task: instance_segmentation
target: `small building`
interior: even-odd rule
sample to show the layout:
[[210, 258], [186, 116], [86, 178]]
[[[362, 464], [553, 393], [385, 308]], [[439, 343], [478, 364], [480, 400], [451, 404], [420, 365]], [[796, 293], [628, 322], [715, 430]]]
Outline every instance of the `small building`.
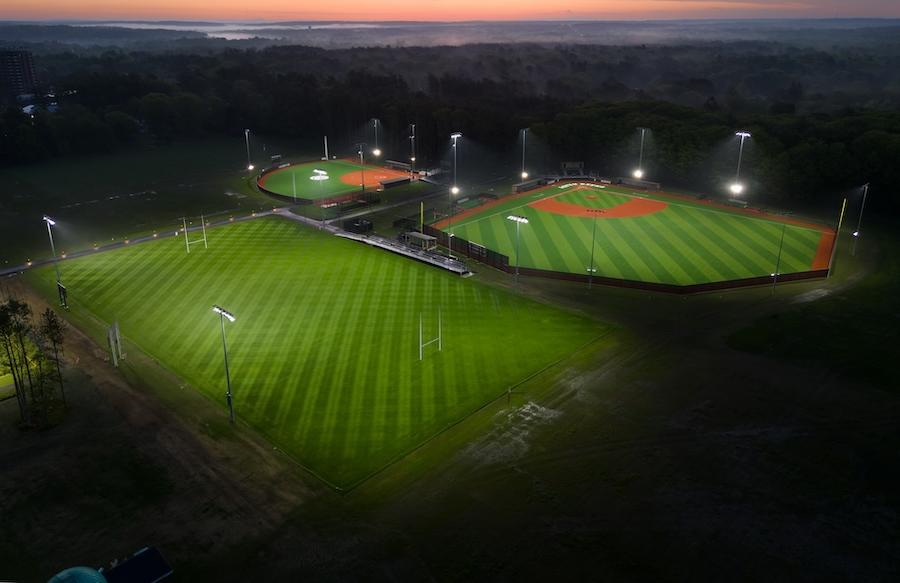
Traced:
[[430, 251], [437, 248], [437, 238], [433, 236], [428, 235], [415, 231], [411, 231], [402, 235], [401, 240], [410, 246], [425, 251]]

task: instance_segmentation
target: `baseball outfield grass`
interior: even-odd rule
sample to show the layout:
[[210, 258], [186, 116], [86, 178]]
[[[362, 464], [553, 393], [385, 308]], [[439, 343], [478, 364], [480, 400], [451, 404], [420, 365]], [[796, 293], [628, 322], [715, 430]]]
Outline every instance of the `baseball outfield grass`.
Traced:
[[526, 217], [529, 222], [520, 226], [520, 265], [524, 267], [586, 275], [591, 265], [593, 240], [593, 267], [596, 275], [619, 279], [679, 285], [698, 284], [771, 275], [777, 268], [780, 275], [828, 268], [834, 232], [825, 227], [677, 196], [640, 193], [609, 185], [585, 182], [571, 182], [507, 197], [438, 222], [435, 227], [508, 256], [511, 266], [516, 262], [516, 224], [506, 218], [512, 214]]
[[361, 190], [361, 183], [365, 182], [366, 189], [378, 188], [380, 181], [410, 176], [406, 172], [370, 165], [363, 166], [348, 160], [339, 160], [320, 161], [291, 165], [265, 174], [259, 180], [260, 187], [279, 195], [314, 201], [350, 195]]
[[[105, 322], [119, 321], [126, 348], [137, 345], [208, 396], [224, 406], [225, 379], [220, 322], [210, 307], [216, 303], [236, 314], [235, 323], [226, 322], [230, 367], [237, 415], [264, 434], [278, 446], [333, 485], [347, 489], [502, 394], [509, 387], [570, 354], [607, 330], [600, 324], [362, 244], [342, 239], [278, 217], [270, 217], [208, 230], [209, 247], [186, 254], [182, 241], [175, 237], [64, 262], [61, 266], [73, 311], [87, 312]], [[439, 311], [443, 326], [443, 352], [433, 345], [426, 348], [424, 361], [419, 361], [419, 318], [422, 314], [426, 339], [436, 336]], [[28, 272], [34, 284], [53, 298], [53, 268]]]

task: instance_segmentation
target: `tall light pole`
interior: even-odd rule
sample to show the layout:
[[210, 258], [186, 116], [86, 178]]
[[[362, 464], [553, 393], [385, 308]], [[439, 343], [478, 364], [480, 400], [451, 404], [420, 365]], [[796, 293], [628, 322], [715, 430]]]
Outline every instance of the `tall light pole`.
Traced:
[[57, 223], [47, 215], [43, 215], [42, 219], [46, 224], [54, 263], [58, 296], [61, 308], [62, 307], [68, 310], [67, 293], [66, 289], [61, 282], [60, 270], [51, 228]]
[[528, 178], [528, 173], [526, 170], [526, 147], [528, 128], [524, 128], [522, 131], [522, 164], [521, 179], [524, 180]]
[[642, 179], [644, 175], [643, 166], [643, 154], [644, 148], [645, 134], [648, 128], [641, 127], [637, 129], [641, 131], [640, 144], [639, 163], [637, 167], [633, 172], [634, 178], [638, 179]]
[[826, 278], [830, 278], [832, 271], [842, 226], [847, 206], [848, 199], [845, 197], [842, 202], [841, 209], [834, 235], [831, 253], [826, 274]]
[[247, 167], [248, 171], [252, 172], [255, 168], [252, 162], [251, 158], [249, 138], [250, 133], [250, 129], [245, 129], [245, 138], [247, 157]]
[[373, 118], [372, 120], [374, 131], [374, 140], [375, 146], [372, 152], [373, 156], [378, 157], [382, 154], [378, 144], [378, 122], [377, 118]]
[[56, 280], [58, 286], [61, 282], [60, 272], [56, 253], [54, 241], [52, 235], [52, 231], [51, 227], [57, 223], [45, 214], [42, 219], [46, 224], [55, 268]]
[[593, 275], [596, 271], [594, 264], [594, 258], [596, 234], [597, 220], [599, 215], [605, 212], [603, 209], [587, 209], [593, 218], [591, 251], [590, 258], [590, 265], [588, 269], [589, 275], [589, 284], [588, 289], [592, 288]]
[[361, 143], [358, 146], [358, 152], [361, 169], [361, 196], [364, 197], [365, 193], [365, 180], [364, 153], [364, 149], [367, 144]]
[[[457, 184], [457, 140], [463, 136], [460, 132], [456, 132], [451, 135], [453, 156], [453, 182], [448, 194], [448, 232], [452, 238], [453, 196], [458, 195], [460, 190]], [[451, 246], [450, 250], [452, 256], [452, 239], [449, 239]]]
[[776, 263], [775, 270], [773, 274], [772, 294], [774, 294], [777, 282], [780, 269], [780, 263], [782, 255], [784, 241], [786, 228], [786, 223], [783, 223], [779, 248]]
[[235, 422], [235, 417], [233, 403], [233, 399], [228, 361], [227, 347], [224, 322], [227, 318], [231, 323], [236, 320], [235, 316], [231, 313], [215, 304], [211, 309], [219, 315], [220, 319], [226, 378], [227, 388], [226, 397], [227, 405], [229, 409], [230, 421], [233, 425]]
[[520, 226], [523, 224], [528, 224], [529, 220], [525, 217], [517, 215], [510, 215], [506, 218], [516, 224], [516, 255], [515, 278], [515, 284], [518, 285], [519, 277], [519, 267], [520, 259], [519, 261], [520, 237]]
[[410, 132], [410, 136], [409, 136], [411, 152], [410, 156], [411, 168], [411, 173], [415, 173], [416, 159], [416, 147], [415, 143], [416, 137], [416, 124], [414, 123], [409, 124]]
[[857, 227], [853, 234], [854, 238], [853, 247], [852, 245], [851, 255], [855, 256], [857, 244], [861, 233], [861, 223], [866, 202], [868, 190], [869, 190], [869, 183], [866, 183], [863, 187], [863, 197], [860, 210]]
[[751, 137], [750, 133], [746, 131], [740, 131], [734, 134], [740, 138], [739, 156], [738, 159], [735, 180], [730, 186], [730, 190], [734, 195], [738, 195], [742, 194], [744, 190], [744, 186], [740, 181], [740, 174], [744, 144], [745, 140]]

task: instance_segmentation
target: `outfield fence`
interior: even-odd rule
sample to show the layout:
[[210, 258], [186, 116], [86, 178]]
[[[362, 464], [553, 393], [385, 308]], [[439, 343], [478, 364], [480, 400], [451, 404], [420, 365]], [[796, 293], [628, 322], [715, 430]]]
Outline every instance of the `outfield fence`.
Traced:
[[[546, 270], [520, 266], [517, 271], [522, 275], [608, 286], [684, 295], [775, 284], [775, 277], [771, 275], [686, 285], [681, 285], [613, 278], [603, 276]], [[436, 237], [439, 245], [484, 264], [508, 273], [515, 273], [516, 267], [510, 264], [509, 257], [477, 244], [455, 236], [451, 237], [446, 232], [425, 224], [423, 233]], [[777, 283], [793, 282], [826, 278], [829, 274], [828, 268], [794, 273], [780, 273], [777, 277]]]

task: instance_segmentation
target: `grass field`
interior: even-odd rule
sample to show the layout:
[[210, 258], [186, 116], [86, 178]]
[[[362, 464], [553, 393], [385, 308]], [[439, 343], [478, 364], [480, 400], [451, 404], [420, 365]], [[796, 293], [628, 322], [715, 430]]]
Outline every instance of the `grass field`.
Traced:
[[150, 147], [137, 147], [114, 154], [67, 158], [39, 164], [0, 169], [0, 181], [5, 187], [0, 200], [0, 267], [20, 265], [31, 259], [51, 256], [46, 229], [40, 218], [46, 213], [57, 221], [54, 234], [58, 252], [69, 252], [140, 235], [159, 229], [175, 228], [181, 217], [220, 212], [245, 213], [272, 206], [271, 198], [251, 190], [247, 177], [245, 153], [242, 140], [210, 139]]
[[445, 219], [433, 225], [459, 237], [507, 255], [512, 266], [516, 260], [516, 225], [505, 218], [510, 214], [524, 215], [530, 222], [520, 228], [520, 266], [586, 275], [591, 264], [591, 246], [596, 226], [593, 258], [596, 275], [620, 279], [680, 285], [687, 285], [771, 275], [776, 270], [783, 227], [785, 236], [778, 273], [793, 273], [827, 268], [833, 235], [829, 229], [788, 220], [779, 221], [774, 217], [679, 197], [639, 193], [610, 185], [587, 183], [568, 183], [508, 197], [483, 207], [464, 211], [450, 221]]
[[[409, 173], [371, 165], [362, 166], [349, 160], [320, 161], [298, 164], [270, 172], [260, 178], [259, 185], [269, 191], [279, 195], [315, 201], [349, 195], [360, 191], [363, 180], [367, 189], [377, 188], [380, 181], [393, 178], [408, 177]], [[328, 178], [324, 180], [316, 180], [317, 174], [316, 170], [323, 171]]]
[[[271, 217], [209, 230], [210, 248], [186, 254], [181, 240], [161, 240], [62, 263], [62, 273], [75, 311], [88, 311], [107, 323], [117, 318], [127, 342], [136, 344], [205, 393], [224, 406], [224, 371], [219, 321], [210, 308], [215, 302], [234, 312], [238, 321], [226, 325], [237, 414], [298, 460], [338, 487], [349, 487], [505, 392], [510, 386], [563, 357], [605, 331], [598, 323], [457, 276], [275, 217]], [[418, 359], [418, 324], [422, 312], [428, 337], [435, 332], [438, 309], [443, 315], [443, 353], [430, 346], [422, 363]], [[29, 271], [29, 278], [52, 298], [53, 269]]]
[[870, 273], [855, 285], [843, 286], [831, 294], [825, 293], [817, 301], [791, 302], [782, 312], [766, 315], [747, 327], [732, 334], [727, 340], [731, 347], [784, 360], [814, 363], [822, 370], [837, 372], [852, 380], [863, 379], [895, 392], [900, 388], [900, 369], [894, 365], [900, 334], [900, 244], [894, 234], [900, 231], [900, 223], [883, 219], [871, 227], [861, 241], [857, 257], [851, 257], [849, 253], [852, 237], [845, 234], [839, 246], [844, 250], [843, 255], [839, 250], [836, 266], [838, 281], [855, 272], [850, 268], [863, 261], [869, 264]]

